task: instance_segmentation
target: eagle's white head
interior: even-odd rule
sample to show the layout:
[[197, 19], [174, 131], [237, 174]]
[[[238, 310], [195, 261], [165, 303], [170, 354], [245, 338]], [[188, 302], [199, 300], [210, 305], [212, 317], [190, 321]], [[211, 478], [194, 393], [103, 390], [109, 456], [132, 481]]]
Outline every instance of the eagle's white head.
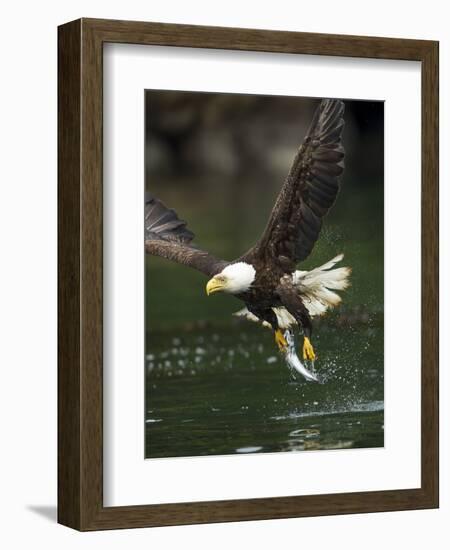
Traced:
[[206, 291], [208, 295], [218, 291], [222, 291], [233, 294], [238, 294], [247, 291], [250, 287], [255, 279], [256, 272], [254, 267], [252, 265], [245, 262], [238, 262], [227, 266], [218, 274], [209, 280], [206, 286]]

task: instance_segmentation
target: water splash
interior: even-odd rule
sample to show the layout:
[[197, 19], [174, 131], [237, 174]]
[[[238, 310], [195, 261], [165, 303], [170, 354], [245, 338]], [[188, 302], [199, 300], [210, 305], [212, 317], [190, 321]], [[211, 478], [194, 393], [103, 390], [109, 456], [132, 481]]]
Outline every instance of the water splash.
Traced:
[[326, 416], [350, 413], [375, 412], [382, 411], [384, 410], [384, 401], [372, 401], [374, 402], [359, 403], [355, 403], [348, 406], [339, 406], [334, 408], [319, 410], [321, 411], [311, 411], [291, 412], [285, 415], [276, 416], [272, 416], [271, 419], [276, 420], [280, 420], [301, 418]]

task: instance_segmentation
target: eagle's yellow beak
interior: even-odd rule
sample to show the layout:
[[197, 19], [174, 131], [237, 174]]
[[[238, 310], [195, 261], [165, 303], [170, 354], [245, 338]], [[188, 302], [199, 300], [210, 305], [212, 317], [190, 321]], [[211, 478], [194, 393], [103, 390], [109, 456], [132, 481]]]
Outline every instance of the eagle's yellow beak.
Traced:
[[223, 290], [226, 285], [225, 286], [225, 281], [216, 277], [213, 277], [213, 278], [209, 280], [206, 286], [206, 292], [208, 296], [213, 293]]

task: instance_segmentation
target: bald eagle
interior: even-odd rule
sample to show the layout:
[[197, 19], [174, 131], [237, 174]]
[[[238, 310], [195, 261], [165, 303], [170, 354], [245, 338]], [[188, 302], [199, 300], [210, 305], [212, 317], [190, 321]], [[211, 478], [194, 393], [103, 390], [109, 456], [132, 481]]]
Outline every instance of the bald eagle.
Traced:
[[207, 276], [206, 293], [226, 292], [234, 295], [245, 303], [245, 307], [235, 314], [257, 322], [273, 330], [276, 342], [281, 352], [291, 357], [290, 344], [293, 327], [298, 327], [303, 335], [302, 355], [304, 360], [315, 361], [315, 352], [311, 342], [312, 326], [311, 317], [319, 316], [340, 303], [341, 297], [334, 291], [347, 289], [350, 269], [346, 267], [334, 267], [344, 257], [341, 253], [325, 264], [310, 271], [297, 270], [297, 264], [309, 256], [319, 236], [323, 219], [334, 203], [340, 187], [339, 178], [343, 173], [344, 155], [342, 140], [344, 105], [341, 100], [323, 99], [317, 107], [309, 129], [297, 152], [271, 213], [266, 227], [259, 241], [242, 256], [232, 261], [219, 259], [191, 244], [195, 236], [173, 210], [169, 209], [157, 198], [147, 195], [145, 210], [145, 248], [147, 253], [175, 261], [198, 270]]

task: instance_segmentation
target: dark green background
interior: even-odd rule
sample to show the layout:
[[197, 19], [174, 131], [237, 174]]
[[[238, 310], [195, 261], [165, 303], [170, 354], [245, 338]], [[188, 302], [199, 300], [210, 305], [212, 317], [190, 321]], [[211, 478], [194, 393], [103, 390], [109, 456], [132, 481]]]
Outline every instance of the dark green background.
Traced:
[[[235, 298], [224, 295], [205, 296], [206, 277], [192, 270], [155, 257], [146, 257], [146, 457], [158, 457], [351, 447], [383, 446], [383, 231], [384, 111], [382, 102], [346, 101], [344, 141], [346, 152], [346, 167], [338, 200], [326, 220], [319, 240], [302, 269], [320, 265], [342, 251], [345, 255], [344, 264], [352, 267], [351, 287], [343, 294], [343, 304], [323, 320], [316, 320], [313, 339], [319, 358], [316, 367], [327, 382], [322, 385], [293, 382], [269, 331], [230, 316], [243, 305]], [[302, 98], [158, 91], [146, 92], [146, 188], [178, 213], [196, 234], [195, 243], [224, 259], [233, 259], [247, 250], [260, 236], [296, 150], [300, 144], [318, 101]]]

